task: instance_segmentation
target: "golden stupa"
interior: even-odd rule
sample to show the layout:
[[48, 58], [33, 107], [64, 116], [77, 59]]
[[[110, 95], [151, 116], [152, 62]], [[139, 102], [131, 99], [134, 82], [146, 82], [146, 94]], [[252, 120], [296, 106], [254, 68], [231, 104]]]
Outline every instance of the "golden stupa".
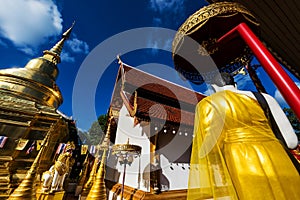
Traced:
[[[57, 109], [63, 102], [62, 95], [55, 81], [58, 75], [58, 71], [57, 64], [61, 61], [60, 56], [64, 43], [70, 36], [73, 26], [62, 35], [61, 40], [49, 50], [44, 51], [42, 56], [31, 60], [22, 68], [12, 68], [0, 70], [0, 138], [5, 138], [6, 142], [0, 150], [0, 199], [8, 198], [15, 188], [26, 178], [26, 174], [32, 165], [39, 152], [37, 143], [42, 141], [48, 132], [50, 134], [47, 148], [43, 150], [43, 154], [39, 161], [40, 164], [36, 173], [40, 175], [50, 167], [56, 157], [55, 152], [59, 143], [69, 140], [70, 119], [60, 113]], [[27, 151], [32, 144], [36, 147], [29, 153]], [[50, 130], [51, 126], [56, 128]]]

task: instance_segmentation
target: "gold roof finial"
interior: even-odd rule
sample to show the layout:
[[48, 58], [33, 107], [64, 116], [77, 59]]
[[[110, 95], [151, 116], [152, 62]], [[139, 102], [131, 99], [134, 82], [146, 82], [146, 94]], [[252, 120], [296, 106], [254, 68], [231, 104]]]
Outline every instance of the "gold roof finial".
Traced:
[[9, 197], [8, 200], [32, 200], [36, 199], [36, 186], [35, 181], [36, 177], [36, 173], [39, 166], [40, 159], [43, 153], [45, 147], [49, 141], [51, 131], [48, 131], [48, 132], [42, 143], [41, 148], [31, 167], [27, 172], [26, 176], [22, 181], [20, 184]]
[[[109, 112], [108, 121], [108, 125], [106, 133], [101, 145], [99, 142], [99, 147], [96, 152], [95, 159], [90, 175], [88, 180], [84, 186], [82, 194], [82, 196], [87, 196], [87, 195], [91, 196], [89, 198], [95, 194], [99, 193], [98, 189], [101, 188], [102, 193], [104, 190], [102, 186], [100, 188], [99, 184], [103, 184], [104, 182], [105, 166], [104, 168], [106, 156], [106, 150], [109, 148], [110, 140], [110, 132], [111, 122], [113, 118], [111, 114], [111, 109]], [[99, 156], [99, 151], [103, 149], [102, 159], [99, 169], [98, 170]], [[101, 182], [99, 182], [100, 180], [98, 176], [100, 176], [101, 180]], [[94, 191], [92, 193], [92, 187]], [[98, 185], [98, 186], [94, 186], [94, 185]], [[100, 173], [101, 175], [98, 174]]]
[[84, 185], [81, 195], [82, 196], [87, 196], [96, 178], [97, 172], [99, 161], [99, 148], [97, 148], [94, 161], [89, 177], [87, 181]]
[[106, 192], [106, 188], [104, 179], [105, 177], [105, 170], [106, 152], [108, 150], [104, 149], [103, 152], [101, 163], [97, 173], [96, 178], [89, 193], [88, 194], [86, 199], [89, 200], [96, 199], [101, 199], [105, 200], [107, 199]]
[[49, 54], [52, 58], [50, 61], [54, 62], [56, 64], [60, 63], [61, 59], [60, 58], [60, 54], [61, 54], [64, 43], [70, 36], [73, 28], [75, 24], [75, 21], [74, 21], [69, 29], [66, 30], [62, 35], [62, 39], [53, 46], [50, 50], [46, 50], [42, 53], [44, 53], [44, 55], [43, 57], [47, 59], [48, 57]]
[[120, 54], [117, 55], [118, 63], [119, 64], [121, 65], [123, 63], [120, 57]]
[[106, 173], [105, 169], [106, 157], [106, 153], [109, 148], [110, 138], [111, 129], [111, 125], [113, 117], [111, 114], [111, 109], [109, 112], [108, 121], [108, 125], [105, 137], [101, 145], [100, 146], [101, 150], [103, 150], [102, 159], [97, 173], [96, 178], [86, 199], [89, 200], [97, 199], [101, 199], [105, 200], [107, 199], [105, 181], [105, 173]]

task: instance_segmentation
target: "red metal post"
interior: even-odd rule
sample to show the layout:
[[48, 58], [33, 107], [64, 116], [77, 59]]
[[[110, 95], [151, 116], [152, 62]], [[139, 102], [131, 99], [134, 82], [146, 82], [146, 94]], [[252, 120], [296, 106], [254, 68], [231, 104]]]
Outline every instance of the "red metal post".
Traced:
[[300, 90], [294, 82], [288, 75], [272, 55], [257, 37], [245, 23], [241, 23], [233, 29], [220, 38], [218, 41], [219, 45], [223, 42], [227, 41], [234, 37], [238, 34], [243, 39], [253, 52], [256, 57], [263, 67], [266, 72], [270, 77], [286, 101], [295, 113], [300, 121]]

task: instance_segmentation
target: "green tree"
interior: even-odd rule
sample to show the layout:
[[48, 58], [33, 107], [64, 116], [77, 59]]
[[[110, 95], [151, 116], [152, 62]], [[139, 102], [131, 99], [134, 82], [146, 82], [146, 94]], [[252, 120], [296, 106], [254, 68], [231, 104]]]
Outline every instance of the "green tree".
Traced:
[[293, 128], [299, 139], [300, 139], [300, 124], [298, 119], [295, 114], [291, 108], [285, 108], [283, 109], [289, 120]]
[[105, 114], [99, 116], [97, 121], [93, 122], [89, 130], [88, 129], [90, 143], [94, 145], [96, 145], [103, 140], [105, 134], [104, 133], [106, 127], [107, 119], [107, 115]]

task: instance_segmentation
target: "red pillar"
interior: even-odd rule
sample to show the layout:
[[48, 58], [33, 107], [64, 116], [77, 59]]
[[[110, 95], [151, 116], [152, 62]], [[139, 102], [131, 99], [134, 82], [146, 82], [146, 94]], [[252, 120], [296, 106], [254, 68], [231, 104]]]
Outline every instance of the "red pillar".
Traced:
[[266, 72], [270, 77], [286, 101], [295, 113], [300, 121], [300, 90], [294, 82], [288, 75], [272, 55], [257, 37], [245, 23], [241, 23], [233, 29], [220, 38], [218, 41], [219, 45], [223, 42], [227, 41], [234, 37], [238, 34], [245, 41], [263, 67]]

